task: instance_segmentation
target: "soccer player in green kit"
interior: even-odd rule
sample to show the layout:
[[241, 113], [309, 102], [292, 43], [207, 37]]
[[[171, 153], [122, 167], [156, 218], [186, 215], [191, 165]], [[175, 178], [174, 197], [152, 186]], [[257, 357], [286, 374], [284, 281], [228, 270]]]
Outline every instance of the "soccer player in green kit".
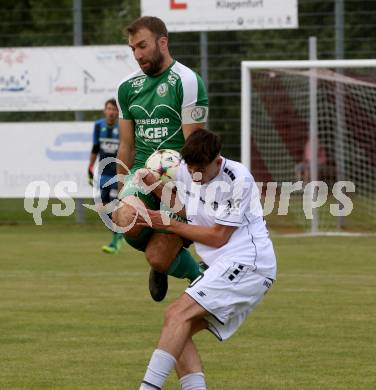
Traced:
[[151, 267], [149, 278], [149, 288], [152, 298], [156, 301], [162, 301], [168, 289], [167, 275], [193, 280], [201, 274], [198, 264], [184, 246], [183, 239], [175, 234], [169, 234], [140, 226], [135, 221], [137, 217], [136, 204], [153, 209], [159, 209], [159, 201], [151, 194], [147, 194], [132, 181], [133, 174], [138, 168], [143, 168], [148, 157], [155, 151], [161, 149], [169, 149], [180, 150], [191, 133], [200, 128], [205, 128], [208, 112], [208, 99], [204, 84], [200, 76], [190, 69], [172, 58], [168, 48], [168, 33], [164, 22], [158, 18], [146, 16], [137, 19], [127, 28], [129, 44], [141, 69], [125, 78], [119, 85], [117, 97], [119, 112], [120, 144], [117, 157], [131, 170], [129, 175], [125, 167], [118, 164], [117, 174], [126, 175], [124, 183], [120, 182], [119, 187], [122, 204], [115, 212], [114, 218], [118, 226], [126, 228], [125, 238], [130, 245], [145, 252], [145, 256]]

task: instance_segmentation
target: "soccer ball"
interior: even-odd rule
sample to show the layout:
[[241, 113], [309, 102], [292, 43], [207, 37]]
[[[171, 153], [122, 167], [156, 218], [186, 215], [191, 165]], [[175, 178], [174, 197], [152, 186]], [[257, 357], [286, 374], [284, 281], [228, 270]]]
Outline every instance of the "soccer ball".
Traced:
[[150, 155], [145, 164], [145, 167], [152, 171], [157, 180], [161, 180], [163, 184], [176, 179], [176, 175], [181, 161], [181, 156], [179, 152], [174, 150], [168, 149], [162, 149], [156, 151], [151, 155]]

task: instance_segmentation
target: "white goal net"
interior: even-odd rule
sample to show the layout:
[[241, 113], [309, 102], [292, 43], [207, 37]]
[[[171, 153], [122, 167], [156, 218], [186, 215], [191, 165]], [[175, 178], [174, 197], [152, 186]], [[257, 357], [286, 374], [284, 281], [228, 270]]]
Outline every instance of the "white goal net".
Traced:
[[[242, 62], [242, 162], [249, 167], [257, 182], [263, 182], [264, 211], [272, 228], [282, 228], [289, 231], [306, 230], [313, 232], [338, 231], [376, 232], [376, 60], [343, 60], [339, 61], [294, 61]], [[283, 203], [289, 198], [288, 211]], [[313, 213], [308, 212], [308, 202]]]

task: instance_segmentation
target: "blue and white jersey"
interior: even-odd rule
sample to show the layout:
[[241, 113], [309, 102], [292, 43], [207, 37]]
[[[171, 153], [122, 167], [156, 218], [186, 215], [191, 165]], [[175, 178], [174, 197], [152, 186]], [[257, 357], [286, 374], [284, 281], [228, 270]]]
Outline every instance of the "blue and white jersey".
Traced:
[[[108, 125], [105, 119], [103, 118], [96, 121], [94, 126], [93, 141], [93, 145], [99, 146], [99, 161], [105, 158], [110, 157], [116, 158], [118, 150], [119, 144], [119, 128], [117, 123], [112, 126]], [[102, 174], [104, 176], [116, 176], [116, 163], [114, 162], [105, 167]]]

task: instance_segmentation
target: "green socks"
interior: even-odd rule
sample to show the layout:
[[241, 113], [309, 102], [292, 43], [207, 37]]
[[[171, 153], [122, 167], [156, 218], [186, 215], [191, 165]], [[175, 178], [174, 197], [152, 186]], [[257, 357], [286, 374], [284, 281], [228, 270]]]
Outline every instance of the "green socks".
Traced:
[[122, 240], [123, 238], [123, 233], [113, 233], [113, 237], [114, 237], [116, 243], [118, 240]]
[[202, 274], [199, 269], [199, 265], [191, 255], [189, 251], [183, 248], [182, 248], [173, 262], [167, 271], [167, 274], [181, 279], [187, 278], [192, 281]]

